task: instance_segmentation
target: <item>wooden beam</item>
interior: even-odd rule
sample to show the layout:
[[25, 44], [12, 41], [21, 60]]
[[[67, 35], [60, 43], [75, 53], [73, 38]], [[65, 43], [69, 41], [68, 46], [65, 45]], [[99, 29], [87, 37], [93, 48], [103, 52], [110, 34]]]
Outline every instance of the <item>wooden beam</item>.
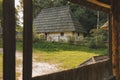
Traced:
[[[110, 5], [104, 4], [100, 2], [95, 0], [95, 3], [94, 0], [68, 0], [71, 2], [79, 4], [93, 9], [101, 11], [108, 13], [110, 13], [111, 8]], [[101, 6], [101, 4], [102, 4], [102, 5]], [[104, 6], [103, 7], [103, 5], [104, 5]]]
[[14, 0], [3, 0], [3, 79], [6, 80], [15, 80], [15, 52], [16, 48], [15, 44], [16, 46], [15, 35], [15, 13]]
[[24, 8], [24, 22], [23, 37], [23, 80], [31, 80], [32, 78], [32, 0], [23, 0]]
[[[111, 72], [112, 72], [112, 75], [113, 75], [113, 69], [112, 68], [114, 67], [112, 66], [112, 25], [114, 25], [112, 24], [112, 15], [111, 14], [108, 14], [109, 15], [109, 22], [108, 22], [108, 26], [109, 28], [108, 28], [108, 31], [109, 31], [109, 58], [110, 58], [110, 64], [111, 64]], [[112, 78], [110, 80], [115, 80], [115, 76], [112, 76]], [[109, 79], [108, 80], [109, 80]]]
[[120, 4], [120, 0], [112, 0], [112, 18], [113, 16], [112, 25], [112, 58], [113, 68], [113, 72], [116, 78], [116, 80], [120, 80], [120, 8], [119, 10]]
[[110, 9], [112, 7], [110, 5], [100, 2], [96, 0], [86, 0], [92, 4], [97, 4], [95, 5], [101, 6], [107, 9]]

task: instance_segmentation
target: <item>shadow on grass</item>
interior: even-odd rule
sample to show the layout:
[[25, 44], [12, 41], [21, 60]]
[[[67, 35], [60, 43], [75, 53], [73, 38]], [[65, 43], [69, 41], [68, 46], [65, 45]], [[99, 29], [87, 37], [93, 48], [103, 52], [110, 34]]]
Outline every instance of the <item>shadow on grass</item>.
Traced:
[[[97, 54], [101, 54], [100, 55], [108, 53], [107, 48], [95, 49], [91, 49], [85, 46], [75, 45], [70, 44], [66, 43], [62, 43], [50, 42], [36, 42], [34, 43], [33, 44], [33, 49], [35, 50], [39, 50], [37, 51], [41, 50], [39, 51], [50, 52], [63, 51], [82, 51], [86, 52], [93, 53], [93, 52]], [[17, 42], [17, 49], [20, 50], [21, 50], [22, 46], [22, 43], [21, 42]]]

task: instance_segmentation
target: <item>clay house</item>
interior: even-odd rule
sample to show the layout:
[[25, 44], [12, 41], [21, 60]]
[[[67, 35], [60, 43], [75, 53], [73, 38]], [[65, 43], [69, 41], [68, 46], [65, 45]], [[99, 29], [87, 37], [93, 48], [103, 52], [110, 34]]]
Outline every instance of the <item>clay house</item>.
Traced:
[[56, 7], [44, 9], [40, 12], [36, 18], [35, 17], [33, 24], [34, 22], [35, 31], [40, 35], [44, 35], [47, 41], [54, 41], [59, 42], [59, 41], [63, 42], [67, 42], [72, 39], [72, 40], [77, 41], [83, 40], [84, 39], [84, 35], [85, 31], [83, 28], [83, 27], [80, 23], [73, 15], [71, 11], [69, 6], [64, 6], [60, 7]]

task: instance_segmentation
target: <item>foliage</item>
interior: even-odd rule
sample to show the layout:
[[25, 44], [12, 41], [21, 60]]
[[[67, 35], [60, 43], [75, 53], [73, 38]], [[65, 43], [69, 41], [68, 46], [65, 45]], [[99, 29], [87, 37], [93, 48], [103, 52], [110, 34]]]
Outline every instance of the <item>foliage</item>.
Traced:
[[4, 47], [1, 45], [3, 45], [3, 41], [1, 35], [0, 36], [0, 48]]
[[[106, 48], [102, 48], [95, 50], [97, 49], [91, 49], [86, 46], [77, 45], [73, 45], [65, 43], [50, 42], [37, 42], [33, 43], [33, 49], [36, 54], [36, 51], [41, 51], [49, 53], [63, 51], [84, 51], [90, 53], [92, 52], [98, 54], [103, 54], [107, 53]], [[17, 50], [22, 51], [22, 46], [23, 46], [22, 42], [17, 42]]]
[[23, 41], [23, 37], [22, 32], [17, 32], [16, 36], [16, 40], [22, 42]]
[[75, 36], [68, 36], [68, 43], [70, 44], [74, 44], [75, 40]]
[[45, 35], [41, 33], [42, 34], [37, 33], [35, 29], [35, 27], [33, 27], [33, 42], [41, 42], [46, 41], [46, 39]]
[[21, 41], [22, 43], [23, 39], [23, 27], [22, 27], [19, 25], [17, 25], [16, 30], [16, 39], [17, 41]]
[[2, 0], [0, 0], [0, 22], [1, 24], [2, 14]]
[[92, 30], [91, 31], [91, 36], [86, 38], [89, 40], [88, 41], [88, 46], [91, 48], [97, 49], [98, 48], [105, 48], [107, 43], [108, 37], [108, 32], [100, 29], [94, 29]]
[[33, 42], [39, 42], [40, 38], [39, 34], [33, 33]]
[[[70, 4], [74, 17], [75, 15], [76, 19], [77, 17], [80, 22], [84, 27], [89, 34], [89, 32], [90, 30], [96, 27], [97, 23], [97, 11], [92, 9], [77, 5], [78, 4], [71, 4], [73, 3]], [[105, 24], [105, 22], [107, 18], [107, 14], [106, 14], [102, 12], [100, 12], [100, 24], [101, 26], [104, 22]]]
[[66, 5], [68, 1], [66, 0], [33, 0], [33, 17], [36, 17], [40, 11], [44, 8], [56, 7], [59, 6]]

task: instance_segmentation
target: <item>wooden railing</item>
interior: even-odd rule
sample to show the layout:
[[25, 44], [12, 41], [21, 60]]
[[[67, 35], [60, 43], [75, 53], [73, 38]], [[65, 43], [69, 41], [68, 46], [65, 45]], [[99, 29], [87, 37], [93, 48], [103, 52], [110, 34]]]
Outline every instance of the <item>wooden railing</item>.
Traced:
[[108, 59], [109, 60], [105, 60], [97, 63], [84, 66], [68, 70], [63, 71], [50, 74], [41, 76], [34, 77], [32, 80], [111, 80], [113, 79], [109, 79], [112, 75], [110, 60]]

